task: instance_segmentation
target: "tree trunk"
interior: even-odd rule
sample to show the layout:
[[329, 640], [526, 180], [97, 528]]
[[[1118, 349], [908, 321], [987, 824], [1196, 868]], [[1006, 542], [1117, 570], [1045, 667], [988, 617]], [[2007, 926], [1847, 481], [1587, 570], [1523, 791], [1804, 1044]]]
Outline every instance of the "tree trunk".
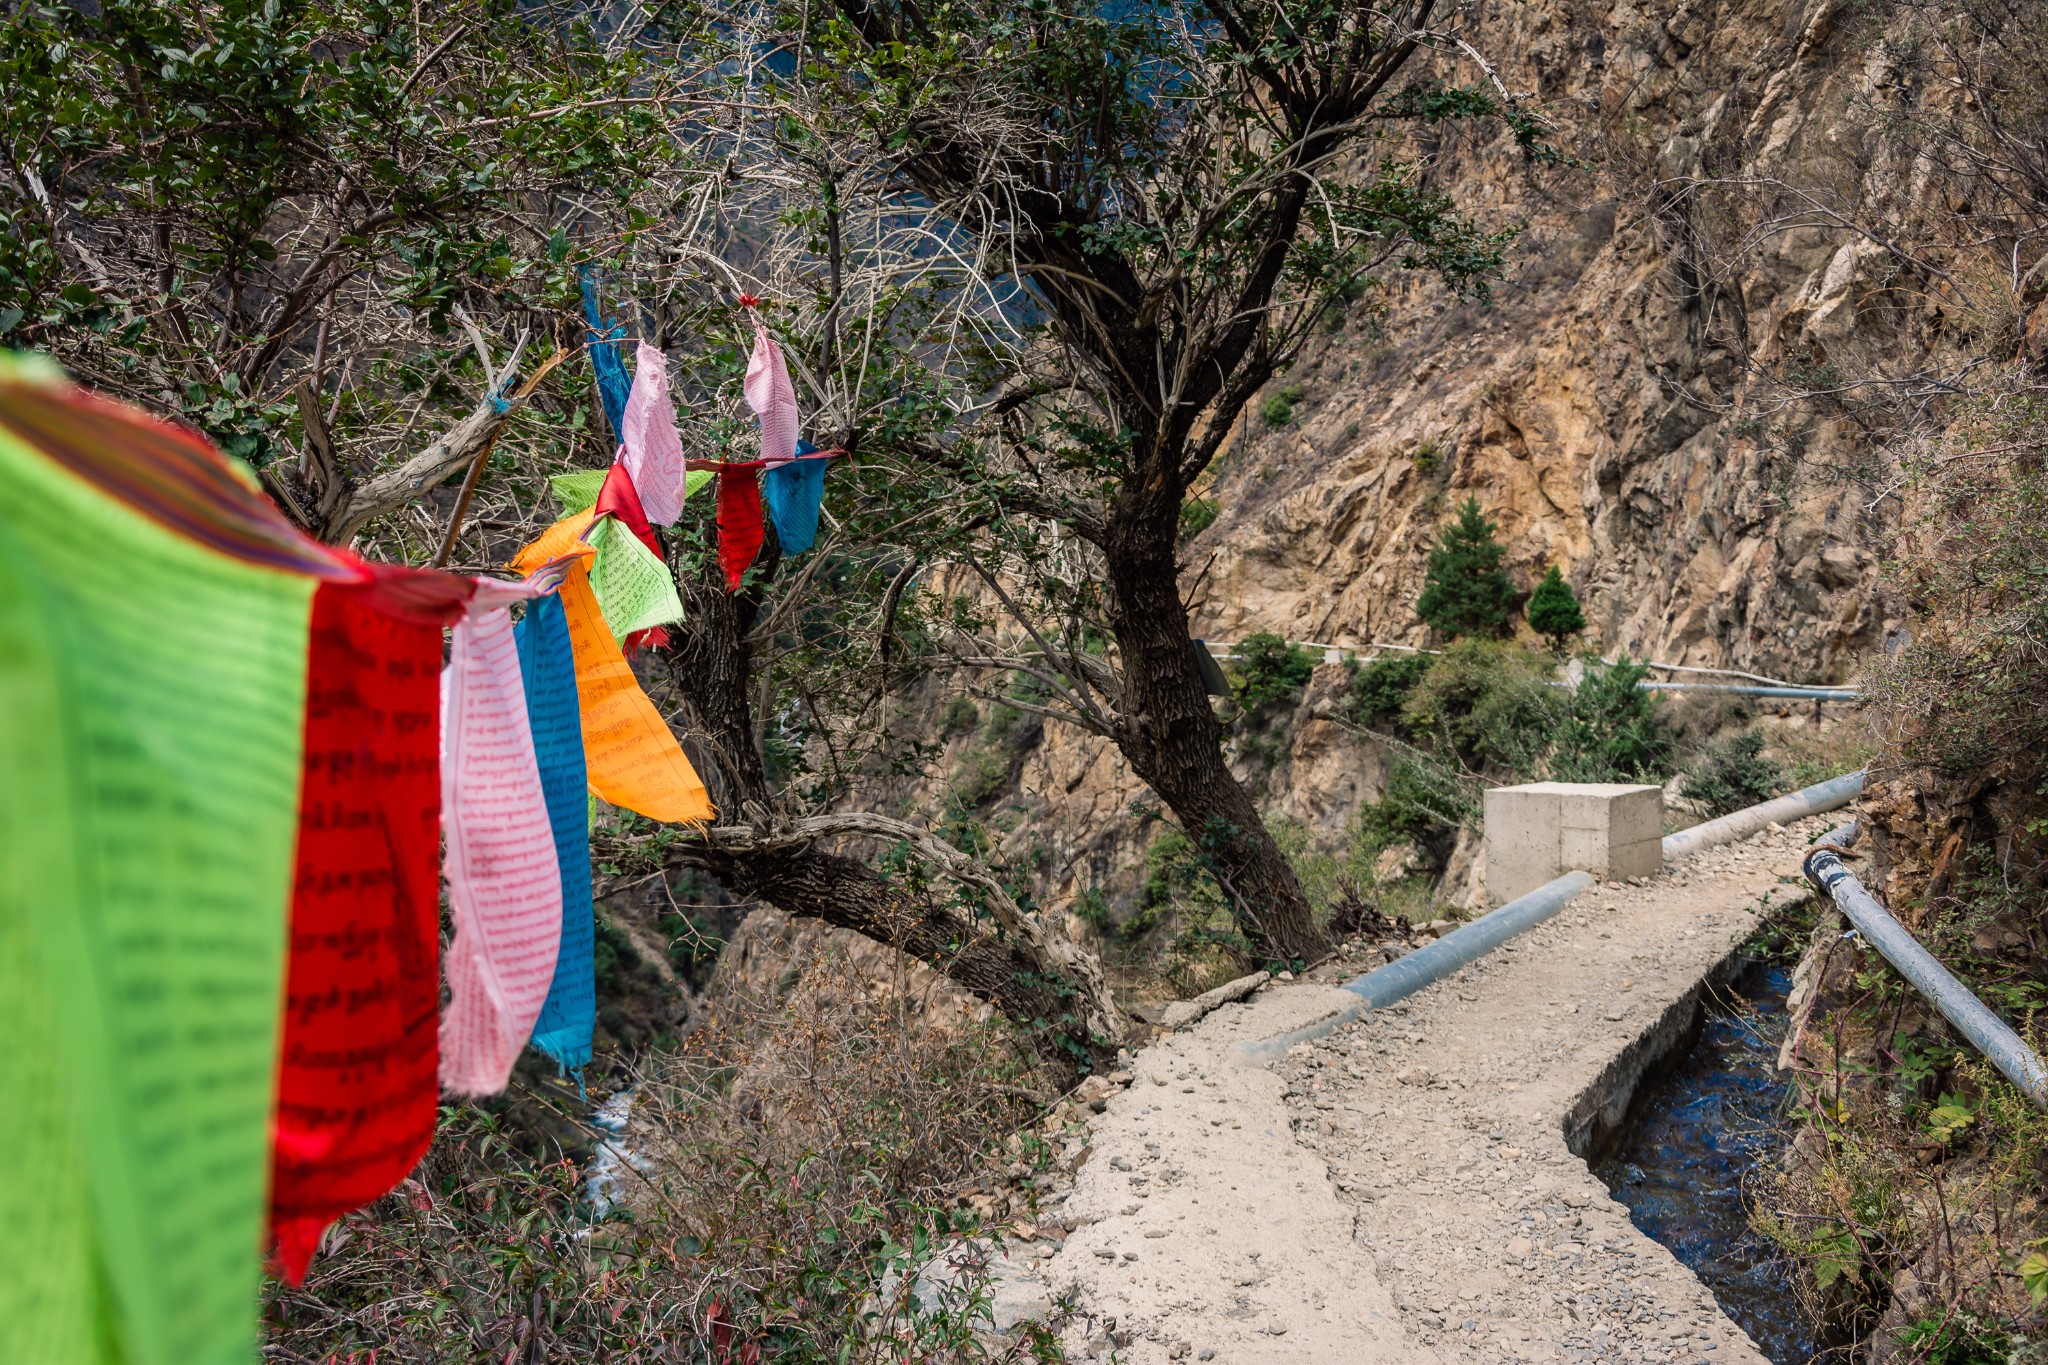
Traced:
[[[736, 895], [761, 899], [794, 916], [816, 918], [908, 953], [999, 1010], [1027, 1036], [1042, 1062], [1066, 1080], [1112, 1064], [1123, 1029], [1098, 963], [1066, 937], [1061, 925], [1025, 918], [999, 887], [934, 837], [919, 830], [911, 842], [996, 908], [987, 920], [971, 917], [905, 884], [891, 881], [861, 861], [819, 849], [804, 828], [834, 824], [835, 816], [809, 821], [780, 820], [754, 735], [746, 641], [757, 603], [704, 581], [683, 580], [688, 613], [668, 657], [709, 742], [706, 782], [720, 808], [719, 824], [704, 840], [681, 842], [670, 856], [708, 872]], [[900, 823], [880, 817], [837, 817], [854, 837], [891, 838]]]
[[1119, 645], [1124, 687], [1116, 742], [1133, 769], [1171, 809], [1222, 890], [1253, 949], [1279, 962], [1302, 962], [1320, 955], [1325, 943], [1295, 872], [1266, 827], [1251, 797], [1229, 769], [1222, 752], [1222, 736], [1194, 657], [1188, 615], [1179, 592], [1177, 554], [1178, 494], [1147, 480], [1129, 481], [1113, 516], [1106, 558], [1113, 594], [1110, 619]]
[[1015, 939], [990, 934], [922, 893], [886, 879], [862, 862], [816, 849], [740, 851], [695, 844], [680, 847], [674, 855], [685, 864], [704, 869], [735, 895], [760, 899], [792, 915], [816, 918], [909, 954], [999, 1011], [1027, 1036], [1041, 1061], [1067, 1084], [1086, 1071], [1105, 1071], [1113, 1065], [1120, 1030], [1098, 1016], [1106, 1001], [1090, 1001], [1087, 989]]

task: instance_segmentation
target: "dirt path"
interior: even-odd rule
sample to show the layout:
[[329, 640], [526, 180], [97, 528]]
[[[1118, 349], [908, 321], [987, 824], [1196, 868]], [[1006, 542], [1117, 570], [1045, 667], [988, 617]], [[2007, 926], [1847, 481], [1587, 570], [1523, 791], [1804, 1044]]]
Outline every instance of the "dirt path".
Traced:
[[1067, 1334], [1074, 1357], [1127, 1360], [1416, 1362], [1673, 1361], [1762, 1365], [1763, 1358], [1690, 1272], [1638, 1231], [1574, 1152], [1620, 1118], [1643, 1068], [1691, 1027], [1698, 993], [1755, 926], [1761, 897], [1797, 897], [1797, 859], [1825, 816], [1676, 863], [1641, 886], [1598, 886], [1549, 923], [1411, 999], [1295, 1049], [1269, 1070], [1230, 1058], [1229, 1047], [1307, 1024], [1353, 998], [1331, 985], [1360, 969], [1332, 964], [1313, 979], [1270, 987], [1137, 1054], [1131, 1086], [1110, 1097], [1061, 1212], [1073, 1231], [1031, 1277], [1081, 1310]]

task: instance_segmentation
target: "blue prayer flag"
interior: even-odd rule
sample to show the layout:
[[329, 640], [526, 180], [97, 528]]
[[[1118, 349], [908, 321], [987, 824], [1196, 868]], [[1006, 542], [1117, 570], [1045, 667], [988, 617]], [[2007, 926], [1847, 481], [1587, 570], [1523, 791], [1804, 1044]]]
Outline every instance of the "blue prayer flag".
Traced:
[[574, 662], [564, 608], [556, 594], [534, 599], [514, 630], [535, 752], [560, 868], [564, 928], [550, 989], [531, 1038], [532, 1044], [567, 1070], [578, 1070], [590, 1061], [595, 1010], [593, 951], [594, 934], [586, 769]]
[[630, 393], [631, 383], [615, 340], [623, 335], [623, 330], [615, 321], [601, 317], [592, 274], [587, 267], [579, 271], [582, 288], [583, 309], [589, 328], [589, 355], [596, 375], [601, 402], [612, 431], [615, 445], [623, 441], [623, 416]]
[[[762, 477], [762, 486], [769, 513], [784, 554], [796, 555], [808, 551], [814, 543], [819, 522], [825, 475], [829, 460], [822, 458], [799, 458], [766, 470]], [[799, 457], [813, 454], [818, 448], [808, 441], [799, 440], [796, 449]]]

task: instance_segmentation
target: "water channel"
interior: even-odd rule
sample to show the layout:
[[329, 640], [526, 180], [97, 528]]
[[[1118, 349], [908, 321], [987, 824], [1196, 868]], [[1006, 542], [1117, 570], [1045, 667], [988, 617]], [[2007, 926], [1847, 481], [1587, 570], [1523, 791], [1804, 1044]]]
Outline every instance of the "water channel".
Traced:
[[1797, 1295], [1787, 1262], [1749, 1224], [1746, 1180], [1779, 1157], [1791, 1136], [1783, 1112], [1788, 1086], [1774, 1064], [1787, 1022], [1790, 965], [1758, 960], [1745, 967], [1706, 1011], [1697, 1042], [1667, 1072], [1638, 1091], [1614, 1152], [1593, 1168], [1641, 1230], [1667, 1248], [1711, 1289], [1723, 1309], [1776, 1365], [1806, 1365], [1823, 1346]]

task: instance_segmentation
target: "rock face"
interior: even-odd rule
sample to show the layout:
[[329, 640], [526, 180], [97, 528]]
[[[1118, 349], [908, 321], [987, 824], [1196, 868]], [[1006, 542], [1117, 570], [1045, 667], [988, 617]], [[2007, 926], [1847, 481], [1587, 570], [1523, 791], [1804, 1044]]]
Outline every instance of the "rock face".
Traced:
[[[1259, 629], [1320, 643], [1427, 642], [1414, 611], [1428, 546], [1456, 503], [1473, 495], [1499, 526], [1510, 572], [1524, 591], [1556, 563], [1584, 603], [1590, 646], [1673, 663], [1738, 667], [1803, 682], [1848, 682], [1898, 627], [1876, 583], [1884, 504], [1870, 512], [1872, 470], [1849, 417], [1785, 402], [1784, 380], [1882, 360], [1891, 372], [1914, 366], [1934, 322], [1891, 288], [1891, 257], [1853, 224], [1882, 222], [1911, 190], [1912, 174], [1864, 134], [1887, 79], [1865, 17], [1831, 0], [1681, 4], [1529, 0], [1486, 7], [1478, 41], [1510, 88], [1530, 94], [1577, 165], [1531, 168], [1504, 134], [1447, 131], [1434, 183], [1480, 211], [1489, 225], [1526, 223], [1490, 303], [1456, 301], [1431, 285], [1401, 285], [1387, 309], [1319, 338], [1278, 386], [1300, 386], [1289, 425], [1269, 426], [1253, 403], [1206, 490], [1222, 512], [1187, 548], [1184, 579], [1202, 638], [1231, 642]], [[1150, 799], [1107, 743], [1051, 725], [1023, 761], [1011, 793], [1023, 811], [1006, 853], [1038, 852], [1041, 899], [1061, 905], [1087, 887], [1110, 885], [1128, 899], [1150, 830], [1127, 816]], [[1324, 666], [1275, 746], [1240, 762], [1275, 811], [1334, 841], [1358, 802], [1377, 798], [1386, 756], [1327, 717], [1342, 672]], [[1709, 177], [1810, 185], [1824, 207], [1773, 219]], [[1469, 65], [1446, 79], [1480, 80]]]
[[1895, 358], [1910, 363], [1913, 325], [1884, 293], [1889, 255], [1853, 228], [1811, 213], [1776, 230], [1707, 219], [1719, 204], [1695, 177], [1778, 178], [1812, 185], [1880, 221], [1902, 175], [1862, 147], [1860, 105], [1885, 79], [1830, 3], [1592, 4], [1539, 0], [1488, 8], [1480, 42], [1512, 89], [1531, 92], [1580, 166], [1530, 171], [1504, 137], [1446, 151], [1441, 185], [1491, 220], [1528, 224], [1490, 305], [1452, 303], [1427, 287], [1404, 293], [1382, 321], [1358, 317], [1314, 346], [1283, 383], [1301, 386], [1294, 424], [1276, 430], [1252, 414], [1214, 481], [1222, 512], [1189, 555], [1202, 577], [1200, 633], [1226, 641], [1258, 629], [1324, 642], [1423, 641], [1414, 610], [1427, 546], [1454, 503], [1471, 494], [1499, 524], [1511, 572], [1526, 591], [1554, 562], [1580, 595], [1595, 646], [1678, 663], [1739, 666], [1813, 682], [1847, 680], [1886, 630], [1860, 493], [1840, 476], [1858, 455], [1848, 422], [1814, 421], [1786, 431], [1764, 373], [1839, 359], [1881, 331]]

